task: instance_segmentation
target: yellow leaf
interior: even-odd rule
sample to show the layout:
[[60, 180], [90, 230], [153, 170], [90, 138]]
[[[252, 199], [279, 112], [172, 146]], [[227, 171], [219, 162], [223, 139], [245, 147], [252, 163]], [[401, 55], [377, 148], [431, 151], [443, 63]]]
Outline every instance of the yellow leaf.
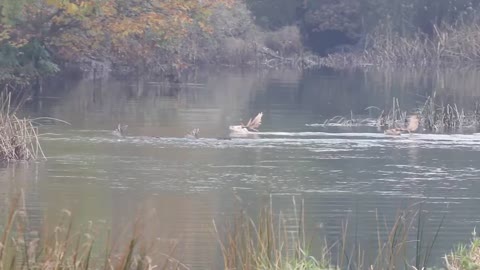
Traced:
[[52, 5], [57, 6], [60, 4], [57, 0], [46, 0], [46, 2], [48, 5]]
[[67, 13], [72, 14], [76, 13], [78, 10], [79, 9], [77, 5], [73, 3], [68, 3], [67, 6]]

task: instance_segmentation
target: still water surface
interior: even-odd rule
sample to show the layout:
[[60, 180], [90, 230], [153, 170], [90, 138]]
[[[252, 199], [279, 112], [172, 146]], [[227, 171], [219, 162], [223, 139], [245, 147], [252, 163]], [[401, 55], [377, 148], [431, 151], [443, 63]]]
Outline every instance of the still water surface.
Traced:
[[[411, 111], [425, 102], [425, 97], [435, 91], [445, 101], [468, 107], [480, 96], [478, 88], [480, 73], [475, 71], [323, 71], [302, 72], [294, 71], [246, 72], [232, 71], [204, 72], [190, 75], [178, 89], [152, 80], [132, 81], [110, 79], [102, 81], [82, 80], [65, 80], [51, 84], [40, 97], [28, 103], [22, 113], [26, 115], [55, 117], [68, 121], [71, 125], [46, 125], [41, 128], [43, 146], [49, 161], [26, 165], [18, 164], [10, 165], [0, 171], [0, 193], [6, 193], [20, 183], [24, 187], [31, 218], [40, 220], [44, 215], [53, 215], [65, 207], [72, 210], [78, 223], [102, 219], [114, 227], [131, 219], [142, 204], [156, 208], [161, 220], [156, 236], [179, 239], [182, 243], [181, 261], [194, 269], [216, 269], [221, 263], [212, 231], [212, 219], [223, 219], [230, 214], [238, 197], [248, 209], [258, 209], [265, 200], [270, 200], [276, 211], [292, 213], [292, 197], [305, 202], [305, 224], [308, 234], [317, 238], [326, 237], [331, 243], [339, 238], [342, 222], [349, 220], [350, 236], [367, 248], [367, 259], [374, 254], [379, 229], [377, 216], [392, 222], [398, 210], [420, 202], [428, 213], [427, 229], [433, 232], [446, 212], [446, 220], [432, 256], [441, 264], [440, 257], [458, 242], [467, 241], [480, 221], [480, 135], [474, 134], [477, 130], [468, 130], [462, 134], [445, 135], [421, 133], [391, 138], [367, 125], [356, 127], [325, 127], [320, 124], [335, 115], [375, 118], [379, 112], [375, 109], [366, 110], [368, 106], [389, 107], [393, 97], [398, 97], [405, 109]], [[265, 112], [259, 139], [216, 140], [228, 134], [228, 126], [247, 119], [261, 111]], [[118, 123], [128, 124], [128, 137], [116, 138], [111, 132]], [[201, 141], [181, 138], [192, 128], [200, 128]]]

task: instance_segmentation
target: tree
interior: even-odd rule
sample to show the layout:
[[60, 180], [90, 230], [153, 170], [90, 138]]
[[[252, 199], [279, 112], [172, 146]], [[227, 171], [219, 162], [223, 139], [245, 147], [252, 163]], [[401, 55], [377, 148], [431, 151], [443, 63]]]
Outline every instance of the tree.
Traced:
[[[132, 65], [140, 68], [165, 62], [169, 64], [179, 62], [175, 49], [181, 39], [188, 34], [193, 25], [207, 33], [211, 30], [207, 22], [212, 10], [219, 4], [228, 4], [235, 0], [71, 0], [0, 0], [0, 54], [9, 55], [0, 65], [0, 67], [13, 75], [23, 73], [18, 70], [27, 66], [40, 67], [39, 63], [49, 63], [48, 74], [56, 70], [49, 60], [53, 59], [60, 62], [87, 59], [107, 60], [115, 63]], [[20, 55], [28, 51], [39, 55], [32, 57], [32, 63], [22, 63]], [[39, 69], [33, 76], [42, 76], [44, 69]]]

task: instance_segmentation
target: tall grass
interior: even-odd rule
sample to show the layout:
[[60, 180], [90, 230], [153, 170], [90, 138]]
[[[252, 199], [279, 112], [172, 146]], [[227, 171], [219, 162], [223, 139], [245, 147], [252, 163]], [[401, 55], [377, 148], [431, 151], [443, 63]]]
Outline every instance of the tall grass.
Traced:
[[407, 120], [407, 112], [402, 110], [398, 99], [394, 97], [392, 103], [392, 107], [388, 110], [382, 110], [378, 119], [377, 120], [377, 126], [380, 127], [389, 129], [392, 128], [397, 128], [405, 125], [405, 124]]
[[29, 160], [33, 160], [41, 158], [45, 158], [45, 156], [39, 142], [38, 133], [38, 129], [33, 124], [32, 120], [27, 118], [21, 118], [17, 117], [16, 113], [19, 107], [12, 107], [12, 98], [11, 93], [6, 94], [3, 91], [0, 95], [0, 161]]
[[464, 63], [476, 64], [480, 57], [480, 46], [478, 45], [480, 40], [480, 27], [477, 21], [466, 23], [459, 22], [455, 25], [444, 24], [440, 26], [434, 26], [434, 32], [432, 37], [428, 37], [418, 34], [411, 37], [403, 37], [393, 34], [390, 35], [377, 33], [372, 39], [372, 49], [364, 55], [369, 62], [379, 65], [399, 64], [406, 66], [423, 66], [449, 64], [458, 65]]
[[[427, 269], [432, 266], [431, 257], [431, 253], [440, 233], [445, 217], [444, 215], [435, 230], [436, 231], [430, 232], [430, 237], [426, 236], [427, 232], [425, 228], [426, 217], [421, 208], [412, 207], [398, 212], [391, 226], [384, 219], [383, 222], [377, 214], [377, 250], [374, 251], [363, 248], [357, 243], [351, 243], [347, 240], [348, 230], [348, 223], [342, 224], [342, 235], [338, 243], [337, 261], [333, 264], [337, 269], [372, 270], [416, 269]], [[373, 261], [367, 262], [364, 255], [368, 253], [375, 255]], [[386, 235], [383, 237], [381, 231], [387, 231]]]
[[[272, 203], [264, 207], [256, 217], [250, 217], [243, 211], [236, 211], [235, 216], [222, 226], [217, 222], [213, 223], [223, 260], [223, 269], [308, 270], [346, 269], [355, 270], [433, 269], [432, 251], [441, 233], [445, 217], [441, 217], [437, 225], [431, 230], [426, 229], [427, 217], [421, 206], [416, 205], [398, 212], [395, 219], [389, 222], [382, 218], [376, 212], [377, 228], [377, 242], [376, 249], [362, 247], [352, 236], [348, 222], [342, 223], [339, 239], [324, 241], [322, 247], [314, 252], [310, 247], [313, 240], [305, 228], [305, 217], [303, 201], [299, 206], [293, 199], [294, 211], [287, 214], [273, 212]], [[7, 207], [1, 216], [4, 223], [0, 228], [0, 269], [111, 269], [115, 270], [189, 269], [189, 267], [173, 257], [178, 245], [174, 243], [164, 250], [145, 233], [150, 214], [144, 212], [142, 217], [134, 220], [125, 230], [113, 233], [107, 228], [90, 222], [83, 228], [74, 223], [74, 214], [66, 210], [62, 211], [57, 222], [50, 226], [45, 225], [40, 232], [31, 231], [23, 193], [21, 192], [11, 198]], [[451, 254], [444, 256], [445, 266], [448, 270], [473, 269], [480, 267], [480, 242], [475, 234], [471, 244], [457, 247]], [[365, 254], [374, 256], [366, 259]]]
[[[480, 127], [480, 101], [473, 102], [469, 109], [459, 107], [456, 103], [446, 102], [439, 98], [435, 91], [432, 95], [427, 97], [423, 105], [412, 110], [408, 111], [402, 108], [398, 98], [393, 98], [391, 103], [382, 110], [377, 107], [373, 106], [366, 108], [366, 110], [374, 108], [379, 110], [380, 112], [374, 124], [377, 128], [382, 129], [401, 128], [406, 126], [408, 122], [408, 116], [413, 113], [418, 117], [422, 127], [426, 132], [445, 133], [450, 133], [461, 132], [467, 130], [474, 130]], [[372, 126], [372, 119], [368, 118], [354, 117], [352, 111], [349, 117], [336, 116], [325, 121], [322, 126], [344, 126], [348, 127], [357, 126]]]
[[128, 269], [149, 270], [156, 268], [161, 269], [189, 269], [186, 265], [171, 256], [175, 251], [176, 245], [172, 244], [166, 252], [162, 252], [155, 243], [157, 239], [151, 241], [145, 236], [142, 223], [147, 221], [145, 217], [134, 220], [132, 225], [128, 229], [116, 235], [110, 235], [109, 229], [100, 227], [93, 223], [88, 224], [85, 228], [76, 229], [76, 225], [73, 222], [73, 214], [67, 210], [63, 210], [58, 221], [52, 228], [46, 225], [41, 232], [30, 231], [28, 212], [25, 206], [23, 192], [12, 197], [3, 218], [5, 222], [0, 229], [0, 270], [23, 269], [112, 269], [124, 270]]
[[[348, 221], [342, 224], [342, 233], [339, 239], [331, 243], [325, 242], [322, 249], [313, 254], [309, 247], [309, 243], [304, 226], [304, 216], [302, 203], [302, 213], [295, 218], [296, 222], [294, 227], [283, 214], [274, 215], [271, 205], [264, 208], [257, 218], [249, 218], [243, 211], [236, 215], [233, 222], [226, 225], [222, 230], [214, 223], [223, 258], [224, 269], [345, 269], [364, 270], [425, 269], [432, 266], [431, 253], [440, 233], [445, 216], [441, 220], [433, 232], [425, 230], [426, 217], [421, 208], [417, 209], [413, 207], [399, 212], [391, 226], [377, 216], [378, 228], [376, 251], [364, 249], [357, 243], [351, 243]], [[366, 251], [370, 254], [375, 254], [373, 261], [366, 262], [365, 257]], [[382, 237], [382, 230], [387, 230], [387, 235]]]
[[473, 233], [473, 237], [469, 245], [460, 245], [457, 247], [449, 254], [444, 257], [446, 268], [449, 270], [471, 270], [480, 269], [480, 240], [477, 236], [475, 230]]
[[390, 66], [417, 67], [462, 66], [469, 64], [475, 67], [480, 59], [480, 29], [479, 18], [477, 15], [475, 19], [464, 21], [460, 20], [453, 24], [442, 23], [441, 25], [433, 25], [433, 35], [427, 35], [421, 32], [417, 32], [410, 35], [404, 35], [392, 30], [392, 26], [388, 24], [381, 25], [373, 32], [367, 35], [363, 50], [349, 53], [337, 53], [329, 55], [319, 61], [320, 65], [339, 68], [345, 68], [371, 66], [383, 67]]
[[[296, 210], [293, 219], [295, 224], [288, 224], [288, 220], [281, 215], [277, 218], [274, 214], [271, 206], [265, 207], [261, 210], [257, 219], [250, 218], [244, 211], [238, 211], [234, 217], [232, 222], [229, 223], [221, 230], [214, 221], [214, 227], [216, 232], [223, 257], [224, 269], [290, 269], [294, 270], [307, 269], [336, 269], [329, 264], [330, 260], [328, 251], [325, 247], [320, 256], [313, 257], [309, 253], [309, 246], [305, 239], [303, 204], [301, 214], [297, 216]], [[296, 209], [296, 204], [294, 200], [294, 208]]]
[[422, 120], [422, 124], [427, 131], [436, 132], [455, 132], [463, 129], [464, 128], [477, 128], [480, 124], [480, 114], [478, 101], [473, 104], [473, 109], [468, 111], [462, 108], [460, 108], [454, 103], [445, 103], [437, 98], [435, 91], [433, 95], [428, 97], [424, 105], [419, 110]]
[[[432, 95], [427, 97], [425, 103], [420, 107], [414, 110], [414, 113], [420, 118], [420, 122], [426, 132], [438, 132], [443, 133], [460, 131], [464, 128], [475, 128], [479, 126], [480, 122], [478, 102], [474, 103], [474, 107], [473, 110], [466, 111], [465, 109], [459, 107], [454, 103], [445, 103], [437, 97], [436, 92], [435, 91]], [[400, 107], [398, 99], [394, 97], [391, 110], [382, 112], [377, 122], [380, 127], [386, 126], [390, 128], [394, 128], [398, 125], [404, 124], [407, 118], [407, 111], [403, 111]]]

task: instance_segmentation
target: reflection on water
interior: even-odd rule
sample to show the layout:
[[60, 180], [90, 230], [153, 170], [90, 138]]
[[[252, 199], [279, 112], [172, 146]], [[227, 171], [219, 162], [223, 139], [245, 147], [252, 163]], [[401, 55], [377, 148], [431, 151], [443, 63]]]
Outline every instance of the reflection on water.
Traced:
[[[377, 215], [391, 222], [395, 217], [397, 210], [419, 202], [425, 202], [423, 209], [429, 212], [428, 228], [436, 228], [441, 217], [447, 212], [447, 220], [432, 256], [438, 259], [457, 242], [467, 240], [474, 227], [478, 224], [480, 135], [476, 134], [417, 134], [388, 137], [369, 124], [352, 127], [322, 127], [324, 121], [337, 115], [353, 115], [373, 119], [377, 117], [378, 111], [364, 109], [370, 106], [388, 107], [393, 97], [397, 97], [404, 108], [411, 111], [425, 101], [425, 97], [436, 91], [442, 101], [469, 107], [478, 96], [478, 71], [334, 71], [325, 70], [302, 73], [290, 71], [254, 72], [207, 72], [190, 75], [173, 91], [170, 85], [147, 80], [133, 81], [106, 80], [101, 82], [65, 80], [52, 85], [38, 100], [31, 101], [22, 113], [27, 115], [56, 117], [69, 122], [71, 126], [60, 124], [44, 126], [42, 140], [49, 161], [29, 164], [12, 164], [0, 169], [0, 194], [5, 196], [19, 185], [24, 187], [32, 219], [38, 222], [42, 216], [53, 216], [63, 208], [71, 209], [80, 223], [89, 220], [104, 220], [115, 228], [130, 219], [141, 205], [155, 208], [161, 220], [151, 233], [162, 238], [182, 241], [182, 261], [197, 269], [217, 268], [221, 263], [211, 226], [213, 220], [223, 219], [230, 215], [237, 196], [254, 212], [270, 194], [275, 212], [292, 213], [292, 195], [305, 200], [306, 227], [309, 235], [324, 236], [332, 242], [339, 238], [342, 221], [348, 218], [352, 237], [369, 250], [375, 250], [378, 226]], [[260, 111], [264, 112], [263, 125], [257, 139], [240, 138], [217, 140], [228, 135], [228, 126], [247, 120]], [[118, 123], [129, 124], [128, 136], [120, 138], [111, 134]], [[182, 138], [192, 128], [200, 128], [200, 140]]]

